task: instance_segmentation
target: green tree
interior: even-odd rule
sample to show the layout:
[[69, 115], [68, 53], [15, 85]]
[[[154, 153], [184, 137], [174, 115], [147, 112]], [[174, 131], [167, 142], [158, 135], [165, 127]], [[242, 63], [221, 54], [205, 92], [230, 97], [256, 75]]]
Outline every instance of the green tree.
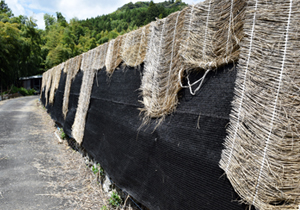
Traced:
[[6, 1], [2, 0], [0, 2], [0, 13], [4, 13], [8, 15], [8, 17], [10, 17], [14, 16], [11, 10], [5, 2]]
[[56, 12], [56, 17], [57, 15], [56, 19], [57, 17], [57, 21], [61, 26], [66, 27], [67, 26], [67, 22], [65, 18], [60, 12]]
[[46, 30], [49, 30], [49, 27], [55, 23], [56, 23], [56, 18], [53, 16], [46, 13], [45, 15], [44, 13], [44, 18], [45, 26]]

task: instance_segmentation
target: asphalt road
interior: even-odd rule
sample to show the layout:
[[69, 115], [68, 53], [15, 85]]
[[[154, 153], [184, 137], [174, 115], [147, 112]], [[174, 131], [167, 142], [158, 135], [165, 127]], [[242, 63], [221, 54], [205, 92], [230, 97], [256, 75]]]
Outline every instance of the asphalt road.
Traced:
[[53, 164], [60, 164], [53, 161], [48, 161], [55, 159], [59, 152], [59, 145], [52, 140], [56, 138], [42, 120], [38, 112], [37, 101], [39, 96], [33, 96], [29, 97], [23, 97], [0, 102], [0, 210], [53, 209], [64, 209], [61, 199], [51, 196], [47, 196], [49, 193], [48, 183], [54, 180], [49, 180], [49, 176], [46, 176], [37, 169], [42, 166], [44, 168], [53, 167]]

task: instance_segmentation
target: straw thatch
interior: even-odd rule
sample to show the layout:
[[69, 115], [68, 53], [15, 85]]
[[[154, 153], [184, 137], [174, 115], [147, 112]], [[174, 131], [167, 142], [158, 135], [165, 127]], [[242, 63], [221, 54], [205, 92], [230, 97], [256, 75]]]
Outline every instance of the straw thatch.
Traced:
[[64, 117], [66, 117], [68, 111], [69, 99], [71, 84], [79, 70], [80, 70], [82, 55], [80, 55], [68, 60], [66, 63], [64, 70], [67, 73], [65, 87], [64, 92], [63, 105], [62, 109]]
[[109, 43], [106, 43], [102, 45], [100, 46], [99, 46], [101, 50], [100, 57], [99, 67], [98, 65], [99, 68], [97, 69], [101, 69], [105, 66], [106, 58], [107, 56]]
[[112, 71], [113, 71], [112, 68], [112, 59], [113, 61], [112, 57], [113, 59], [114, 45], [115, 39], [112, 40], [108, 43], [108, 47], [106, 56], [105, 61], [106, 70], [108, 73]]
[[122, 59], [126, 65], [133, 67], [139, 66], [142, 62], [143, 64], [146, 54], [147, 46], [148, 42], [147, 38], [149, 33], [150, 24], [147, 25], [132, 32], [131, 32], [124, 35], [121, 52]]
[[237, 61], [239, 54], [239, 44], [244, 36], [243, 29], [243, 22], [245, 6], [245, 0], [206, 0], [206, 1], [190, 7], [186, 13], [185, 25], [184, 29], [188, 39], [182, 44], [181, 53], [184, 58], [186, 63], [190, 64], [194, 68], [200, 68], [204, 70], [214, 69], [226, 63]]
[[217, 67], [219, 66], [237, 61], [239, 59], [240, 49], [240, 43], [244, 36], [243, 26], [244, 24], [244, 20], [246, 5], [246, 0], [219, 0], [215, 2], [217, 2], [216, 11], [219, 16], [216, 23], [216, 28], [218, 29], [213, 38], [214, 52], [216, 56], [216, 61]]
[[46, 102], [45, 100], [45, 105], [48, 105], [49, 103], [49, 99], [51, 88], [52, 80], [53, 80], [52, 76], [52, 72], [54, 68], [50, 68], [52, 69], [48, 70], [48, 72], [46, 76], [47, 76], [47, 81], [45, 87], [45, 96]]
[[174, 13], [162, 20], [160, 20], [151, 23], [149, 42], [145, 62], [145, 69], [142, 80], [141, 89], [143, 97], [143, 101], [142, 102], [144, 106], [141, 110], [144, 114], [144, 123], [148, 122], [150, 118], [160, 118], [159, 123], [163, 120], [165, 115], [172, 113], [175, 109], [178, 101], [177, 96], [178, 91], [181, 89], [178, 77], [180, 70], [182, 67], [182, 59], [178, 52], [179, 52], [180, 42], [182, 39], [182, 31], [185, 13], [185, 11]]
[[106, 64], [106, 71], [109, 76], [111, 76], [115, 70], [120, 64], [122, 61], [121, 54], [122, 48], [123, 36], [119, 36], [115, 39], [110, 41], [108, 49], [108, 53], [106, 59], [105, 66]]
[[215, 34], [217, 30], [216, 25], [217, 18], [216, 9], [216, 4], [214, 0], [209, 0], [202, 3], [197, 4], [190, 7], [186, 13], [185, 19], [186, 23], [184, 29], [187, 36], [187, 40], [183, 42], [181, 52], [185, 60], [185, 62], [191, 64], [195, 68], [199, 67], [205, 70], [209, 68], [212, 68], [217, 66], [215, 59], [216, 55], [215, 56], [213, 44], [215, 40], [213, 40]]
[[64, 67], [64, 63], [62, 63], [58, 65], [53, 68], [51, 72], [51, 76], [52, 80], [50, 92], [49, 101], [50, 104], [53, 104], [54, 100], [55, 92], [58, 88], [61, 75], [61, 73]]
[[83, 139], [85, 127], [86, 117], [89, 106], [93, 83], [96, 70], [92, 68], [94, 60], [94, 58], [95, 50], [91, 50], [86, 53], [85, 52], [82, 56], [81, 70], [83, 71], [83, 76], [78, 103], [77, 111], [76, 112], [74, 122], [72, 128], [72, 134], [75, 140], [76, 140], [80, 145]]
[[106, 44], [101, 45], [96, 48], [95, 47], [95, 52], [93, 66], [92, 68], [96, 70], [98, 70], [102, 69], [105, 65], [105, 60], [106, 54], [108, 43], [104, 43]]
[[299, 116], [300, 100], [299, 88], [300, 74], [297, 68], [300, 63], [300, 39], [298, 31], [300, 16], [300, 1], [281, 1], [277, 0], [267, 1], [250, 0], [247, 7], [244, 29], [246, 35], [241, 45], [241, 52], [236, 83], [235, 94], [230, 120], [230, 124], [220, 165], [236, 191], [247, 204], [252, 205], [261, 210], [278, 209], [299, 209], [300, 201], [300, 155]]

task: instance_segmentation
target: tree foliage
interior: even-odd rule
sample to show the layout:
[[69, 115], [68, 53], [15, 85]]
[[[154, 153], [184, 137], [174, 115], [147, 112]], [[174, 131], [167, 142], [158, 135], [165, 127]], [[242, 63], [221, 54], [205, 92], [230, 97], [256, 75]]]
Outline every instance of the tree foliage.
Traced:
[[149, 23], [157, 18], [163, 18], [171, 13], [182, 9], [188, 5], [178, 0], [165, 1], [161, 3], [145, 2], [130, 3], [126, 4], [113, 13], [84, 20], [79, 20], [76, 18], [71, 19], [68, 23], [62, 13], [56, 11], [56, 16], [48, 14], [44, 14], [45, 30], [37, 29], [36, 20], [31, 17], [21, 16], [15, 17], [10, 9], [6, 4], [4, 0], [0, 0], [0, 87], [6, 88], [13, 84], [18, 86], [18, 78], [38, 74], [70, 58], [85, 52], [118, 36]]

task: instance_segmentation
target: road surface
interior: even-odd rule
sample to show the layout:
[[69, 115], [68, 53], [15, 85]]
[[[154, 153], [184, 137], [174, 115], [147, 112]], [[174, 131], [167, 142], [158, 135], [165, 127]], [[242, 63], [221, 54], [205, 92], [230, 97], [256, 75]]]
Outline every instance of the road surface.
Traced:
[[64, 209], [61, 199], [51, 196], [47, 196], [49, 192], [48, 184], [52, 178], [40, 172], [38, 168], [42, 166], [45, 168], [52, 167], [55, 162], [49, 161], [59, 154], [59, 145], [53, 141], [54, 135], [44, 123], [38, 113], [38, 109], [37, 105], [38, 96], [32, 96], [28, 97], [23, 97], [0, 102], [0, 210], [33, 209]]

